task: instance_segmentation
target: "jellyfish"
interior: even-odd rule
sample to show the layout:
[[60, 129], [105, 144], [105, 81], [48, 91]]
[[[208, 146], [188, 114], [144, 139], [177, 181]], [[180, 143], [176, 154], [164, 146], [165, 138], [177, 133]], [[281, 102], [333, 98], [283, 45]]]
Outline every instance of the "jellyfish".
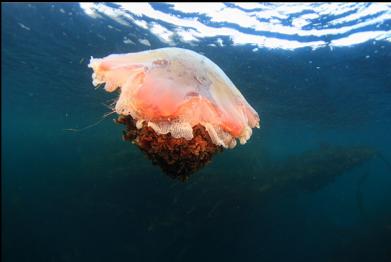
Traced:
[[126, 129], [123, 133], [123, 138], [135, 144], [156, 164], [170, 177], [185, 180], [192, 174], [210, 162], [213, 156], [224, 149], [234, 148], [238, 141], [244, 145], [250, 138], [252, 134], [252, 128], [259, 127], [260, 118], [258, 114], [251, 106], [225, 73], [216, 64], [206, 57], [191, 50], [171, 47], [126, 54], [112, 54], [103, 58], [91, 58], [89, 67], [93, 69], [92, 80], [94, 86], [105, 84], [104, 89], [108, 92], [119, 91], [119, 96], [114, 109], [118, 116], [116, 122], [125, 125]]

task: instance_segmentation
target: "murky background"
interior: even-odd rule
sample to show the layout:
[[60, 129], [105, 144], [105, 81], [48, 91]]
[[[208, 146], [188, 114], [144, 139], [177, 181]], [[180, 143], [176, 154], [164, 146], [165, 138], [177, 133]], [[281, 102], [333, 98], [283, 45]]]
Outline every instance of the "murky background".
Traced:
[[[389, 4], [350, 3], [312, 4], [132, 4], [2, 4], [2, 260], [8, 261], [286, 261], [391, 261], [391, 28], [391, 8]], [[142, 51], [168, 46], [183, 47], [202, 53], [222, 68], [261, 116], [261, 128], [256, 130], [248, 143], [217, 155], [211, 163], [184, 183], [172, 180], [151, 163], [135, 146], [121, 141], [122, 127], [113, 123], [114, 114], [86, 130], [111, 110], [106, 107], [117, 95], [94, 89], [91, 80], [91, 69], [87, 67], [90, 57], [102, 57], [110, 54]], [[77, 133], [67, 129], [83, 129]]]

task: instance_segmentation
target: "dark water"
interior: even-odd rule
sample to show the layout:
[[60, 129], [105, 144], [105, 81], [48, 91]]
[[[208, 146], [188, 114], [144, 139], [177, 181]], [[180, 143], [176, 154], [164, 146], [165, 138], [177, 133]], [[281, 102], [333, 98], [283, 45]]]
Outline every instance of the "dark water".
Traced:
[[[112, 115], [97, 125], [79, 132], [65, 131], [70, 128], [82, 128], [96, 122], [109, 110], [103, 105], [116, 96], [92, 87], [91, 71], [87, 66], [90, 56], [102, 57], [112, 53], [126, 53], [167, 46], [155, 37], [137, 27], [130, 28], [119, 25], [121, 32], [105, 27], [109, 19], [94, 20], [86, 16], [78, 4], [3, 4], [2, 10], [2, 261], [260, 261], [391, 261], [391, 45], [389, 41], [371, 41], [350, 47], [288, 50], [262, 48], [255, 54], [249, 46], [226, 46], [217, 49], [200, 44], [196, 46], [176, 45], [203, 53], [219, 65], [233, 81], [261, 117], [261, 129], [256, 130], [248, 143], [217, 155], [212, 163], [196, 174], [186, 183], [175, 181], [166, 176], [134, 146], [121, 140], [121, 127], [112, 123]], [[150, 41], [151, 46], [123, 44], [123, 33], [125, 29]]]

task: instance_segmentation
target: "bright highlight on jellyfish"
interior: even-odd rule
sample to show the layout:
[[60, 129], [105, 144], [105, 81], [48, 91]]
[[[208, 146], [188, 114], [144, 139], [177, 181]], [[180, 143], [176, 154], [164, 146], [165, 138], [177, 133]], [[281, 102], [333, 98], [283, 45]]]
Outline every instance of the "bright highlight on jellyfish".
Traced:
[[105, 83], [105, 91], [112, 92], [120, 88], [120, 94], [115, 106], [115, 110], [119, 115], [117, 122], [125, 125], [124, 139], [135, 143], [156, 164], [160, 166], [165, 173], [174, 178], [185, 180], [193, 173], [210, 161], [213, 155], [225, 148], [232, 148], [236, 146], [236, 138], [243, 144], [252, 136], [252, 128], [259, 127], [259, 117], [257, 113], [248, 103], [240, 92], [220, 68], [206, 57], [189, 50], [178, 48], [162, 48], [154, 50], [119, 55], [113, 54], [101, 59], [91, 58], [89, 66], [94, 70], [92, 77], [94, 86]]

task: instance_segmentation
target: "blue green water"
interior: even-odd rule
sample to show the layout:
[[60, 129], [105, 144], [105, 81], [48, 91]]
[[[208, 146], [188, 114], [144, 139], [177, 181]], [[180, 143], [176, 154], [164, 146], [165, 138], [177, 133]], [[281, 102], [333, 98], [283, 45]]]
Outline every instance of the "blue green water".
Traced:
[[[178, 41], [175, 45], [202, 53], [221, 67], [261, 117], [261, 129], [255, 129], [249, 142], [217, 155], [209, 165], [195, 174], [185, 183], [173, 180], [164, 174], [133, 145], [121, 140], [122, 127], [114, 124], [112, 115], [96, 125], [76, 133], [65, 129], [80, 129], [98, 121], [110, 110], [103, 104], [109, 104], [117, 95], [94, 89], [91, 80], [91, 69], [87, 67], [90, 57], [103, 57], [109, 54], [135, 52], [169, 46], [149, 31], [133, 24], [123, 25], [104, 15], [98, 19], [89, 17], [78, 3], [70, 4], [2, 4], [2, 11], [2, 221], [2, 261], [290, 261], [391, 261], [391, 44], [389, 39], [378, 40], [374, 39], [353, 46], [287, 49], [262, 47], [255, 53], [251, 45], [229, 45], [229, 39], [223, 37], [224, 46], [210, 46], [211, 38], [206, 38], [193, 45]], [[357, 145], [376, 151], [373, 157], [361, 157], [354, 149]], [[383, 31], [390, 30], [390, 19], [378, 24]], [[310, 150], [323, 160], [321, 162], [305, 154]], [[148, 39], [150, 46], [140, 43], [137, 39]], [[288, 162], [296, 155], [298, 165]], [[124, 35], [135, 43], [124, 43]], [[336, 148], [334, 154], [328, 154], [328, 148]], [[353, 165], [351, 159], [360, 159]]]

